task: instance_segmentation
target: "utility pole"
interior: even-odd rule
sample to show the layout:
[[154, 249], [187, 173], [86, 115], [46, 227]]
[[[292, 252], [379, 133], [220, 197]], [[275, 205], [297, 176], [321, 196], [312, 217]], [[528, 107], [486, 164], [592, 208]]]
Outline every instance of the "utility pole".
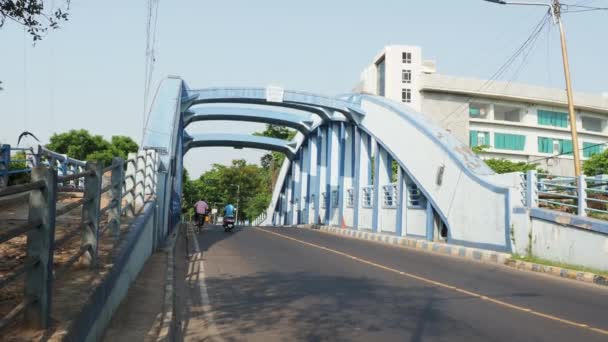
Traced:
[[568, 57], [565, 35], [565, 33], [561, 19], [561, 5], [559, 0], [550, 0], [550, 4], [523, 2], [509, 2], [501, 0], [483, 0], [485, 1], [505, 5], [515, 5], [540, 6], [549, 7], [549, 12], [553, 19], [554, 24], [558, 25], [560, 33], [561, 47], [566, 88], [569, 119], [573, 149], [574, 165], [575, 174], [578, 178], [581, 174], [580, 149], [578, 143], [577, 125], [576, 114], [574, 108], [574, 104]]

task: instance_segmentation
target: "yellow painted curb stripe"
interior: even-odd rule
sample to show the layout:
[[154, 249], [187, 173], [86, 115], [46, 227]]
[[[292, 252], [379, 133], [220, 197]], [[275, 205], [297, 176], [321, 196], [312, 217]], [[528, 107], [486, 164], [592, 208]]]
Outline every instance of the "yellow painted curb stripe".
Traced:
[[301, 240], [264, 229], [258, 229], [260, 231], [316, 248], [335, 254], [378, 268], [414, 279], [443, 288], [449, 289], [469, 296], [490, 302], [500, 306], [523, 312], [567, 325], [584, 329], [599, 333], [604, 335], [608, 335], [608, 330], [593, 327], [586, 324], [568, 320], [555, 316], [536, 311], [522, 306], [512, 304], [493, 298], [463, 289], [430, 279], [406, 272], [400, 271], [396, 269], [369, 261], [343, 252], [319, 245]]

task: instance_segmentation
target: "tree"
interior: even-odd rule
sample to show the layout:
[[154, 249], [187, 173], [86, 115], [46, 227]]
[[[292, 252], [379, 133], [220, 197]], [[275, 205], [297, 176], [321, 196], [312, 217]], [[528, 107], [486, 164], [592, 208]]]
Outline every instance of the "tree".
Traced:
[[[270, 152], [262, 157], [260, 162], [261, 162], [262, 167], [270, 171], [271, 176], [269, 180], [268, 185], [271, 191], [275, 184], [281, 166], [285, 158], [285, 155], [279, 152]], [[289, 129], [289, 128], [277, 125], [267, 124], [265, 131], [253, 133], [254, 135], [268, 137], [285, 140], [291, 140], [296, 136], [296, 131]]]
[[608, 173], [608, 150], [606, 150], [601, 153], [595, 154], [591, 156], [588, 160], [584, 162], [583, 167], [584, 174], [588, 176], [593, 176]]
[[[236, 205], [238, 199], [239, 205], [239, 218], [252, 220], [265, 210], [270, 201], [271, 193], [267, 186], [269, 179], [269, 171], [254, 164], [247, 164], [245, 160], [233, 160], [230, 166], [214, 164], [211, 170], [204, 173], [197, 180], [191, 180], [187, 177], [184, 177], [182, 192], [184, 197], [182, 211], [187, 212], [197, 200], [202, 199], [206, 201], [211, 205], [216, 203], [222, 206], [228, 203]], [[237, 199], [237, 185], [240, 191]]]
[[0, 0], [0, 28], [3, 27], [7, 19], [25, 27], [27, 31], [32, 37], [34, 42], [42, 39], [43, 35], [47, 33], [48, 29], [55, 29], [59, 28], [59, 23], [63, 21], [67, 21], [70, 4], [70, 0], [63, 0], [64, 6], [50, 9], [49, 11], [45, 11], [44, 0]]
[[111, 144], [115, 147], [120, 157], [126, 159], [129, 153], [133, 153], [138, 151], [139, 147], [137, 143], [131, 138], [127, 136], [112, 136], [111, 140]]
[[[525, 172], [531, 170], [536, 170], [540, 172], [544, 172], [544, 170], [538, 168], [538, 163], [517, 162], [513, 162], [505, 159], [489, 158], [490, 159], [484, 159], [484, 161], [491, 169], [500, 174], [504, 173], [517, 172]], [[486, 150], [490, 146], [486, 145], [477, 146], [471, 148], [473, 152], [478, 155]]]
[[130, 137], [122, 136], [113, 136], [110, 143], [100, 135], [91, 135], [87, 130], [81, 129], [79, 130], [71, 130], [65, 133], [55, 134], [50, 138], [50, 142], [46, 147], [56, 152], [64, 154], [76, 159], [101, 162], [105, 165], [109, 165], [114, 157], [119, 157], [126, 158], [129, 152], [137, 152], [138, 146]]
[[492, 158], [484, 160], [487, 165], [497, 173], [502, 174], [502, 173], [519, 172], [525, 172], [531, 170], [543, 171], [538, 168], [538, 164], [535, 164], [523, 162], [513, 162], [508, 160]]

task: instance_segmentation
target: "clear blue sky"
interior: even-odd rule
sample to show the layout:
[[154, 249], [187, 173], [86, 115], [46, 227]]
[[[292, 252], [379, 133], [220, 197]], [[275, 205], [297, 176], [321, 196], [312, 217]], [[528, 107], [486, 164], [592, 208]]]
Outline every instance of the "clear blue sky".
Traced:
[[[349, 92], [357, 81], [361, 70], [385, 44], [422, 45], [424, 58], [437, 60], [440, 73], [485, 78], [490, 77], [527, 37], [544, 12], [544, 8], [498, 6], [478, 0], [378, 0], [372, 1], [334, 0], [283, 1], [274, 0], [174, 1], [160, 0], [155, 84], [164, 75], [180, 75], [194, 88], [237, 85], [250, 86], [278, 85], [288, 88], [332, 95]], [[70, 20], [33, 47], [21, 28], [8, 21], [0, 31], [0, 75], [5, 91], [0, 92], [0, 141], [14, 143], [22, 129], [30, 130], [46, 142], [52, 133], [79, 127], [109, 137], [114, 134], [129, 135], [139, 140], [142, 131], [146, 1], [73, 1]], [[608, 43], [608, 11], [566, 14], [565, 21], [575, 90], [596, 93], [608, 91]], [[562, 88], [563, 82], [557, 30], [553, 27], [543, 33], [517, 81]], [[256, 162], [262, 152], [213, 148], [190, 152], [185, 161], [192, 174], [197, 175], [213, 162], [224, 163], [239, 156]], [[215, 128], [249, 132], [261, 127], [256, 125], [219, 123]], [[608, 6], [608, 0], [586, 0], [585, 5]], [[197, 124], [192, 130], [201, 131], [210, 129]]]

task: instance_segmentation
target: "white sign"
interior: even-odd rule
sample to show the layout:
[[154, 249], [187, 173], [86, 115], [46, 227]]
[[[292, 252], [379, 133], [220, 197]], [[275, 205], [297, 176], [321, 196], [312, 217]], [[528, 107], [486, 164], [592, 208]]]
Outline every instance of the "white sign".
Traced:
[[217, 208], [212, 208], [211, 213], [213, 214], [217, 214], [218, 210]]
[[280, 103], [283, 102], [284, 94], [284, 89], [280, 87], [270, 86], [269, 85], [266, 89], [266, 100], [269, 102], [276, 102]]

